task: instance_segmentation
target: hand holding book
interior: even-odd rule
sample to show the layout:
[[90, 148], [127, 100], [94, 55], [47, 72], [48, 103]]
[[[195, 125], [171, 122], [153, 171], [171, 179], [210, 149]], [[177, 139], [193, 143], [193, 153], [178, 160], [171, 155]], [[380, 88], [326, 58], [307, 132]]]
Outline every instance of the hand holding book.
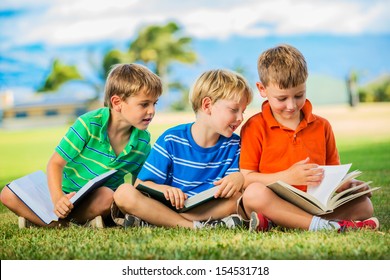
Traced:
[[181, 189], [169, 186], [168, 186], [164, 192], [164, 195], [167, 200], [170, 201], [171, 205], [177, 209], [178, 210], [183, 208], [184, 207], [184, 203], [185, 201], [188, 197]]
[[332, 212], [338, 207], [352, 200], [367, 194], [371, 196], [371, 192], [378, 190], [380, 187], [372, 188], [368, 187], [371, 182], [361, 182], [354, 179], [362, 173], [357, 170], [348, 173], [348, 172], [352, 164], [343, 164], [345, 165], [323, 166], [320, 167], [325, 170], [324, 177], [320, 185], [308, 187], [307, 192], [304, 192], [282, 181], [278, 181], [267, 186], [268, 187], [281, 197], [308, 212], [315, 215], [322, 215]]
[[171, 201], [167, 199], [164, 193], [161, 189], [157, 189], [150, 186], [147, 186], [141, 183], [136, 186], [136, 189], [153, 199], [157, 200], [161, 203], [173, 210], [180, 213], [185, 212], [195, 207], [205, 203], [211, 200], [216, 199], [215, 195], [218, 187], [214, 187], [206, 190], [202, 192], [188, 198], [184, 200], [184, 204], [182, 208], [173, 206], [172, 205]]
[[239, 192], [244, 184], [244, 178], [241, 172], [234, 172], [215, 182], [214, 181], [214, 185], [219, 188], [218, 189], [214, 196], [216, 198], [228, 198], [233, 196]]
[[75, 192], [71, 192], [73, 193], [65, 194], [62, 196], [60, 198], [54, 205], [54, 212], [59, 218], [63, 219], [67, 217], [70, 213], [74, 207], [72, 201], [71, 203], [71, 198], [77, 193]]
[[[349, 189], [355, 189], [357, 190], [351, 193], [354, 193], [363, 192], [370, 189], [369, 182], [365, 182], [360, 180], [352, 179], [351, 180], [346, 182], [342, 185], [336, 190], [336, 193], [341, 193]], [[367, 193], [366, 195], [369, 197], [371, 197], [371, 192]]]
[[[54, 221], [58, 221], [58, 219], [69, 214], [69, 209], [66, 209], [65, 205], [71, 208], [79, 203], [90, 193], [97, 188], [102, 186], [117, 170], [110, 170], [92, 179], [81, 188], [78, 192], [65, 195], [53, 205], [46, 175], [43, 171], [37, 171], [17, 179], [8, 184], [8, 188], [40, 218], [44, 222], [48, 224]], [[52, 211], [56, 208], [56, 212]]]
[[292, 185], [304, 185], [310, 187], [314, 187], [320, 185], [324, 177], [324, 169], [319, 166], [318, 164], [310, 163], [310, 159], [309, 157], [296, 163], [286, 170], [285, 178], [280, 179]]

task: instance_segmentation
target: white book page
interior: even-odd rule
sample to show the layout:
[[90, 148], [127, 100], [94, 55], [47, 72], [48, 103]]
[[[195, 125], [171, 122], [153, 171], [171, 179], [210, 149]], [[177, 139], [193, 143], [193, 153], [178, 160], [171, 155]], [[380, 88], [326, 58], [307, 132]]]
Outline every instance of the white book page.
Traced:
[[320, 185], [315, 187], [308, 187], [307, 193], [317, 198], [322, 204], [327, 205], [330, 198], [332, 194], [342, 180], [347, 174], [352, 164], [343, 164], [345, 165], [323, 166], [318, 167], [324, 169], [324, 178]]
[[43, 171], [38, 171], [33, 173], [15, 180], [9, 184], [9, 187], [34, 213], [47, 224], [54, 220], [57, 221], [58, 217], [53, 213], [54, 207], [50, 195], [47, 182], [47, 177]]
[[188, 198], [184, 203], [185, 207], [191, 206], [193, 204], [204, 200], [214, 195], [218, 189], [218, 187], [213, 187], [198, 194]]

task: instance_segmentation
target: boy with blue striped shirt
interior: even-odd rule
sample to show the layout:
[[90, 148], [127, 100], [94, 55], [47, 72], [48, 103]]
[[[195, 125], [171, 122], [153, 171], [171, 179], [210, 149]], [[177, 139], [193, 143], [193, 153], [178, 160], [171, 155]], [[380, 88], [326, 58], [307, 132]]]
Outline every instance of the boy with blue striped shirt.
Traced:
[[220, 198], [196, 207], [184, 213], [179, 213], [157, 201], [144, 195], [129, 184], [124, 184], [119, 187], [114, 194], [114, 201], [122, 213], [126, 213], [124, 220], [124, 227], [151, 224], [158, 226], [196, 228], [214, 224], [222, 224], [228, 227], [234, 227], [243, 222], [238, 215], [231, 215], [235, 212], [237, 200], [240, 196], [244, 180], [239, 170], [240, 138], [234, 132], [243, 121], [243, 114], [247, 106], [252, 101], [252, 91], [247, 82], [242, 76], [234, 72], [226, 70], [212, 70], [204, 73], [197, 79], [190, 94], [190, 100], [196, 116], [196, 121], [192, 123], [182, 124], [169, 129], [160, 136], [155, 143], [147, 160], [141, 170], [135, 185], [141, 183], [147, 186], [161, 191], [177, 210], [183, 208], [185, 199], [212, 187], [219, 186], [215, 197]]
[[[2, 203], [19, 216], [19, 227], [26, 227], [32, 224], [40, 226], [55, 226], [66, 224], [71, 220], [81, 224], [88, 223], [97, 227], [104, 227], [104, 220], [110, 216], [114, 190], [124, 182], [124, 176], [129, 173], [136, 178], [151, 149], [149, 132], [146, 130], [155, 113], [155, 105], [162, 92], [162, 86], [161, 79], [144, 66], [136, 64], [119, 64], [112, 68], [108, 76], [105, 88], [104, 107], [87, 113], [79, 117], [59, 143], [48, 163], [47, 170], [48, 184], [54, 208], [54, 213], [60, 218], [59, 222], [53, 222], [47, 225], [36, 216], [23, 202], [6, 187], [2, 190], [1, 197]], [[95, 177], [115, 168], [117, 171], [102, 187], [98, 188], [90, 194], [73, 209], [70, 199], [82, 186]]]

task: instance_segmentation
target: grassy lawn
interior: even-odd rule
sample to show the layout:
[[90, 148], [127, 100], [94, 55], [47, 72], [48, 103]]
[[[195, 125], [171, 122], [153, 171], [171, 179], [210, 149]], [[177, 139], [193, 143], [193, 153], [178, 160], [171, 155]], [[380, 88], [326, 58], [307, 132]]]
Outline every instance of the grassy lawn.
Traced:
[[[381, 190], [375, 193], [372, 198], [375, 209], [375, 214], [381, 222], [381, 230], [376, 232], [368, 231], [351, 232], [340, 234], [329, 232], [314, 233], [299, 231], [285, 231], [278, 229], [265, 233], [250, 233], [244, 230], [226, 230], [222, 229], [194, 231], [184, 229], [140, 228], [125, 230], [118, 228], [109, 228], [102, 230], [96, 230], [75, 226], [65, 229], [41, 229], [37, 228], [18, 230], [16, 216], [0, 204], [0, 256], [2, 260], [11, 259], [43, 259], [72, 260], [76, 259], [97, 260], [122, 260], [126, 259], [153, 260], [167, 259], [172, 260], [222, 260], [226, 259], [243, 260], [268, 259], [287, 260], [292, 259], [301, 260], [356, 259], [371, 260], [390, 259], [389, 243], [390, 215], [390, 134], [383, 133], [372, 137], [364, 131], [359, 135], [338, 133], [335, 129], [340, 154], [343, 163], [353, 162], [353, 169], [363, 170], [360, 179], [373, 181], [373, 186], [382, 186]], [[0, 131], [0, 185], [4, 186], [9, 181], [39, 169], [45, 170], [46, 163], [55, 146], [66, 131], [68, 127], [62, 126], [55, 128], [16, 131]], [[154, 139], [163, 131], [174, 123], [156, 122], [149, 127]], [[182, 122], [182, 118], [178, 116], [175, 120]], [[386, 108], [390, 113], [390, 105]]]

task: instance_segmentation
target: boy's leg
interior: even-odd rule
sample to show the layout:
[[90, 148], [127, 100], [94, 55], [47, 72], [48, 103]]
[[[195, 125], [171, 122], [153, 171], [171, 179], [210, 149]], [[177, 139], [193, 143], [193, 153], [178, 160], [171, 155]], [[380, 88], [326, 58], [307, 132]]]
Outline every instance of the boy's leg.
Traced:
[[333, 219], [344, 220], [365, 220], [370, 218], [373, 216], [374, 210], [373, 206], [369, 197], [365, 195], [349, 202], [335, 209], [336, 210], [332, 213], [322, 216], [326, 219], [333, 220]]
[[111, 206], [113, 201], [113, 197], [114, 191], [107, 187], [101, 187], [96, 189], [96, 190], [92, 192], [84, 199], [73, 209], [68, 217], [69, 218], [76, 221], [78, 223], [83, 224], [93, 219], [98, 216], [102, 216], [103, 219], [106, 220], [111, 218]]
[[232, 214], [236, 213], [237, 207], [237, 201], [242, 194], [239, 193], [232, 197], [214, 200], [206, 203], [199, 207], [194, 208], [187, 212], [180, 214], [184, 217], [189, 220], [196, 221], [202, 221], [210, 219], [215, 220], [224, 218]]
[[34, 224], [40, 226], [49, 226], [46, 224], [33, 212], [6, 186], [2, 189], [1, 196], [1, 201], [6, 207], [17, 215], [25, 218]]
[[129, 184], [123, 184], [115, 191], [114, 196], [115, 203], [122, 212], [134, 215], [141, 219], [146, 221], [151, 224], [158, 226], [173, 227], [180, 227], [193, 228], [193, 222], [184, 218], [184, 217], [157, 201], [144, 195]]
[[[278, 225], [288, 228], [294, 228], [314, 231], [323, 230], [337, 230], [340, 232], [350, 229], [359, 229], [366, 228], [375, 230], [379, 227], [379, 223], [376, 218], [366, 219], [362, 218], [363, 221], [350, 221], [353, 216], [349, 217], [347, 220], [343, 219], [346, 216], [339, 216], [335, 221], [333, 217], [326, 216], [322, 217], [314, 216], [308, 213], [288, 202], [280, 198], [265, 186], [259, 183], [255, 183], [248, 186], [244, 192], [243, 198], [244, 200], [244, 207], [247, 214], [251, 211], [262, 214], [270, 219]], [[367, 209], [367, 202], [362, 201], [360, 207], [363, 209]], [[352, 213], [351, 203], [347, 209]], [[371, 217], [371, 212], [367, 214]]]
[[313, 216], [292, 204], [279, 197], [271, 190], [262, 184], [260, 183], [253, 183], [246, 188], [243, 195], [243, 203], [247, 217], [250, 216], [251, 212], [260, 213], [278, 225], [284, 227], [302, 229], [308, 230]]

